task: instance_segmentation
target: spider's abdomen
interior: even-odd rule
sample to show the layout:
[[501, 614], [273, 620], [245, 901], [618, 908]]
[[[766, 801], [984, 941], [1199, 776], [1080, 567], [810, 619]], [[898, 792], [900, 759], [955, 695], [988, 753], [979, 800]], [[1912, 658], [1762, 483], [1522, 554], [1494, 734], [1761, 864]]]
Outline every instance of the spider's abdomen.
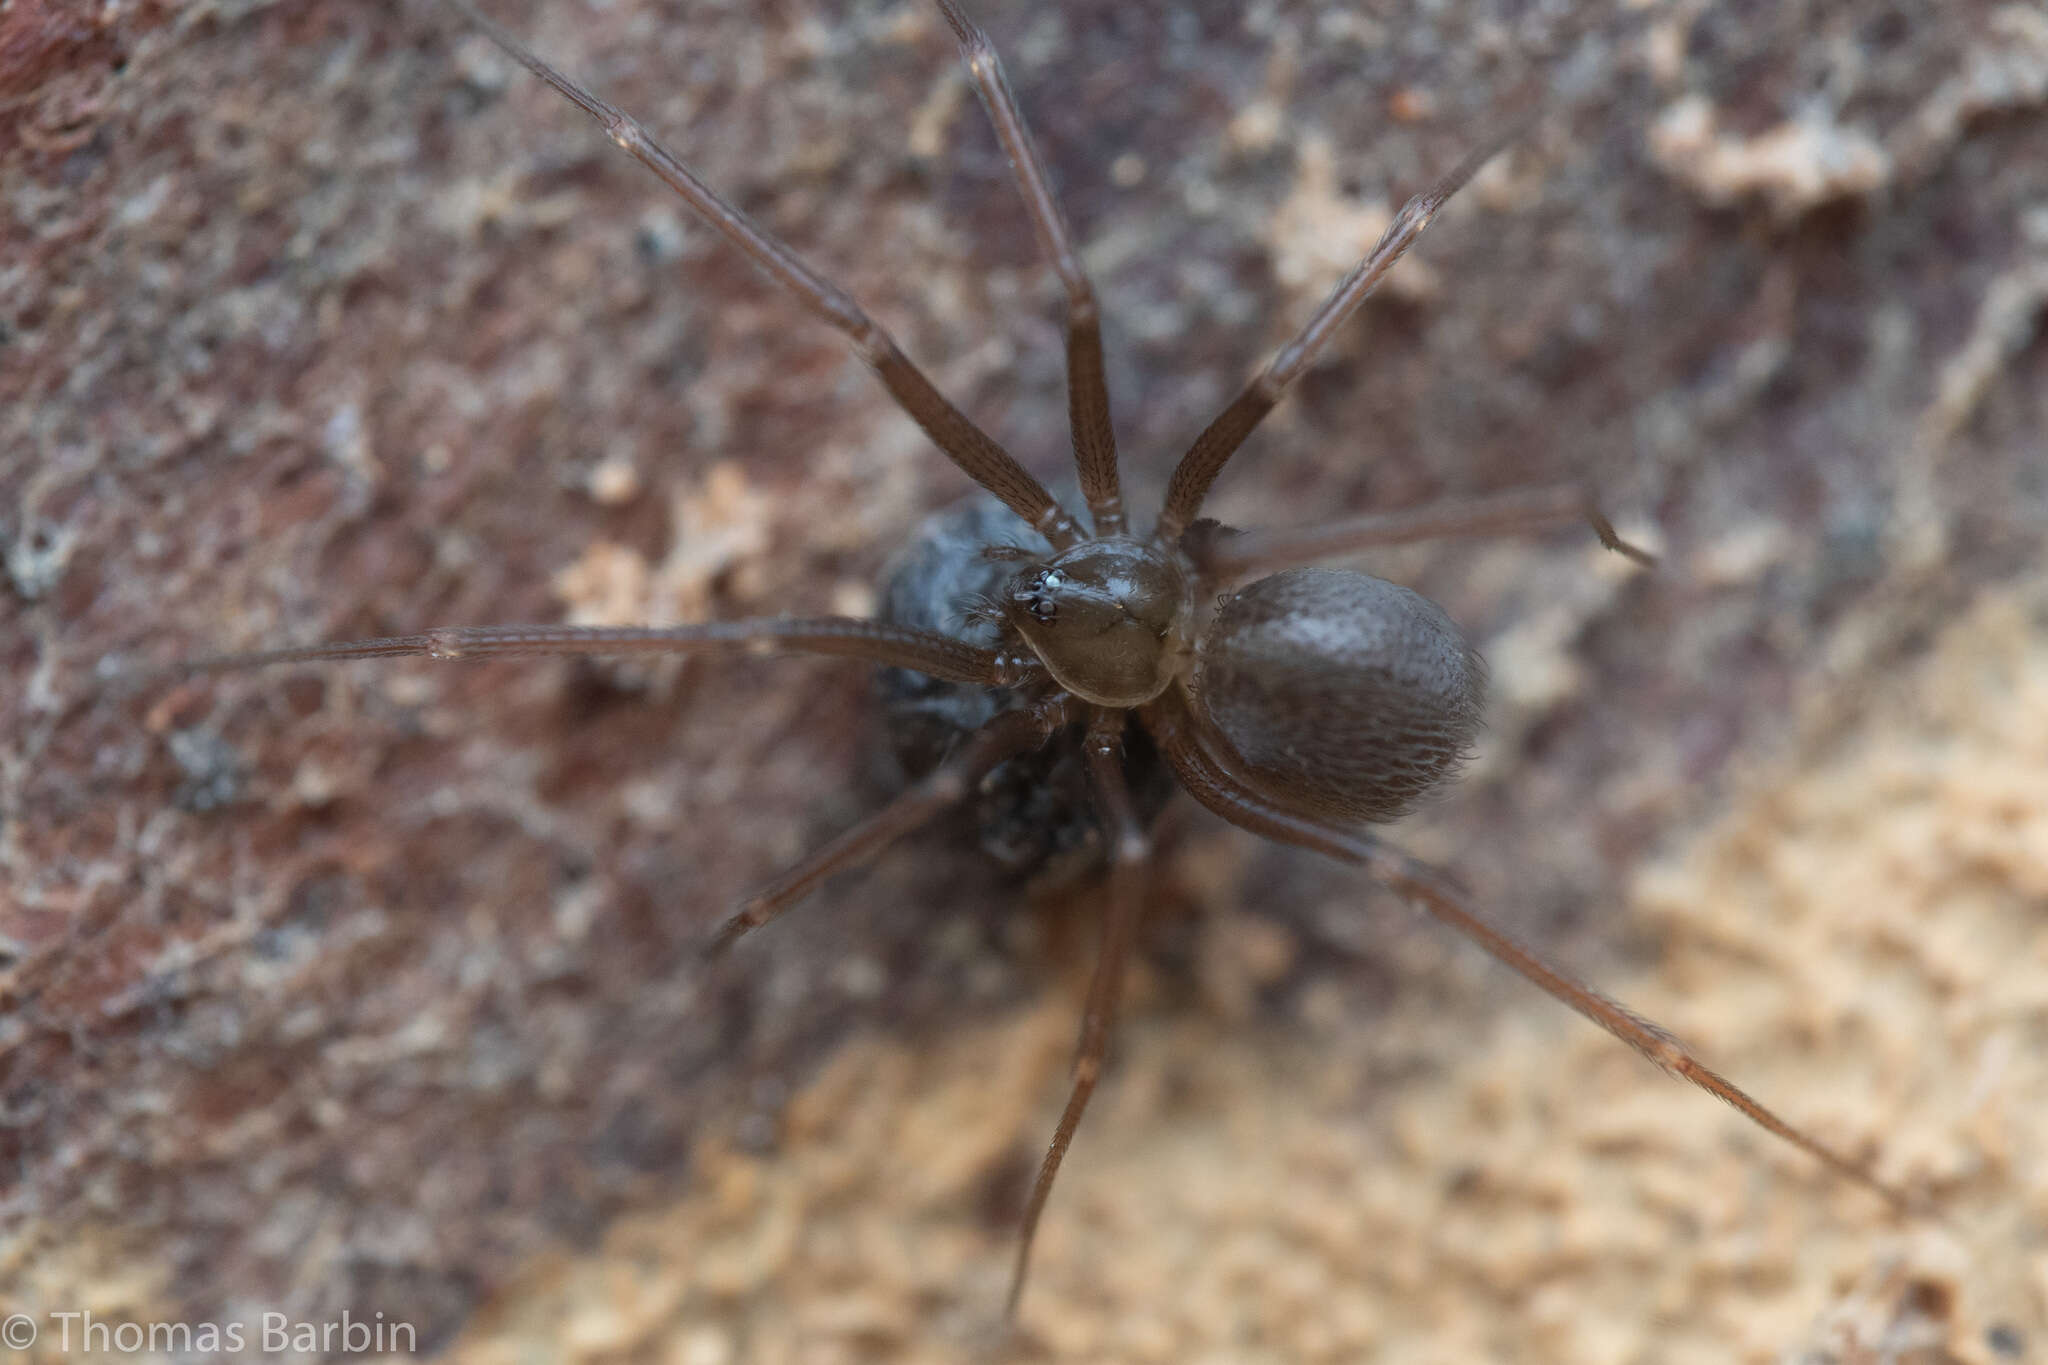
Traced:
[[1288, 571], [1254, 582], [1228, 598], [1200, 642], [1194, 686], [1209, 717], [1232, 748], [1243, 775], [1275, 802], [1305, 817], [1349, 823], [1382, 823], [1404, 814], [1453, 774], [1468, 756], [1481, 721], [1485, 680], [1483, 663], [1440, 607], [1409, 589], [1358, 572], [1312, 568]]

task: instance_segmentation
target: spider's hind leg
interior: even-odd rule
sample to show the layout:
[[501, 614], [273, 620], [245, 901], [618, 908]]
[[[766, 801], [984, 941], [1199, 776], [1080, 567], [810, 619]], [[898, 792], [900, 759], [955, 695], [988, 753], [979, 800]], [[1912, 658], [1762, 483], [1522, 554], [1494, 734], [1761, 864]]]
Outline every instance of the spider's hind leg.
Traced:
[[1005, 1315], [1014, 1319], [1026, 1280], [1035, 1232], [1060, 1166], [1100, 1077], [1142, 908], [1140, 876], [1151, 852], [1151, 841], [1134, 805], [1123, 767], [1123, 737], [1127, 712], [1102, 707], [1092, 715], [1085, 743], [1091, 785], [1102, 816], [1109, 860], [1109, 902], [1099, 957], [1090, 982], [1074, 1064], [1070, 1095], [1041, 1164], [1023, 1217]]
[[1147, 706], [1142, 717], [1183, 785], [1197, 801], [1241, 829], [1361, 867], [1408, 902], [1479, 945], [1494, 958], [1633, 1049], [1662, 1070], [1722, 1100], [1764, 1130], [1805, 1151], [1836, 1173], [1873, 1191], [1902, 1213], [1921, 1210], [1924, 1202], [1879, 1179], [1865, 1163], [1836, 1150], [1775, 1113], [1707, 1065], [1689, 1047], [1659, 1025], [1569, 976], [1481, 915], [1443, 873], [1364, 834], [1299, 816], [1278, 806], [1230, 770], [1229, 761], [1212, 746], [1205, 723], [1181, 698], [1171, 695]]
[[747, 899], [720, 925], [706, 945], [706, 955], [722, 954], [741, 936], [771, 921], [806, 896], [830, 875], [863, 865], [892, 844], [926, 824], [970, 795], [987, 774], [1005, 760], [1041, 746], [1068, 721], [1069, 699], [1063, 695], [1032, 706], [1002, 713], [970, 738], [962, 748], [882, 808], [806, 856]]

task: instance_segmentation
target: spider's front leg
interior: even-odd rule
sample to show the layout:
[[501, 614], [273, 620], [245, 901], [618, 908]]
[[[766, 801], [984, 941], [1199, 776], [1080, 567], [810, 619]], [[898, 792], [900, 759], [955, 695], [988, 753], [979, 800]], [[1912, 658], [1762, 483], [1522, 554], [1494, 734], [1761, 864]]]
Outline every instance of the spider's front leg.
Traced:
[[1099, 305], [1077, 248], [991, 40], [952, 0], [938, 0], [939, 8], [956, 37], [974, 83], [1010, 165], [1040, 245], [1061, 281], [1068, 298], [1067, 350], [1070, 426], [1079, 481], [1097, 537], [1122, 535], [1127, 529], [1104, 364]]
[[[770, 618], [667, 627], [595, 627], [552, 625], [510, 625], [442, 628], [406, 636], [283, 648], [204, 658], [171, 666], [150, 676], [180, 678], [295, 664], [328, 664], [356, 660], [413, 657], [459, 660], [514, 656], [574, 657], [698, 653], [805, 653], [857, 658], [958, 683], [1009, 688], [1038, 679], [1043, 671], [1029, 656], [975, 646], [936, 631], [858, 618]], [[1060, 693], [998, 716], [934, 771], [880, 811], [807, 857], [748, 900], [721, 925], [706, 950], [715, 954], [793, 905], [831, 873], [857, 867], [963, 798], [1000, 762], [1041, 745], [1076, 717], [1071, 699]]]
[[1081, 538], [1072, 518], [1013, 456], [944, 397], [887, 332], [844, 291], [716, 191], [634, 119], [543, 59], [466, 0], [447, 1], [505, 52], [599, 123], [614, 144], [650, 170], [707, 224], [789, 294], [806, 312], [842, 333], [902, 409], [963, 472], [1056, 546], [1065, 547]]
[[1376, 246], [1343, 278], [1305, 324], [1238, 396], [1201, 432], [1173, 471], [1157, 529], [1159, 537], [1172, 541], [1194, 522], [1212, 484], [1236, 451], [1332, 337], [1430, 223], [1446, 202], [1523, 130], [1517, 126], [1483, 143], [1431, 188], [1405, 202]]
[[439, 628], [413, 635], [254, 651], [192, 660], [157, 671], [160, 676], [177, 678], [283, 665], [404, 657], [462, 660], [502, 657], [672, 655], [712, 652], [761, 654], [802, 653], [856, 658], [924, 673], [947, 681], [1009, 687], [1030, 679], [1037, 671], [1034, 661], [997, 650], [979, 648], [937, 632], [851, 617], [766, 618], [665, 627], [593, 627], [562, 625], [501, 625]]

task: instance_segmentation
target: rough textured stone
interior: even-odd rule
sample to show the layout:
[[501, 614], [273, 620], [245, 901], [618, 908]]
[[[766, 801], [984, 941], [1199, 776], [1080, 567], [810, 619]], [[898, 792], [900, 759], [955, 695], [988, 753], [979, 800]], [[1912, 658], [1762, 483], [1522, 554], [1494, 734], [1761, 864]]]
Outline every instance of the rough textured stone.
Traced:
[[[1085, 891], [1028, 895], [935, 831], [704, 972], [693, 947], [735, 895], [878, 800], [861, 672], [829, 663], [356, 665], [166, 689], [102, 689], [101, 664], [472, 622], [857, 610], [915, 518], [965, 489], [824, 328], [806, 322], [561, 102], [432, 4], [131, 4], [84, 13], [31, 0], [0, 13], [0, 1161], [7, 1304], [146, 1317], [385, 1311], [438, 1344], [509, 1321], [552, 1275], [577, 1302], [572, 1343], [691, 1360], [945, 1356], [993, 1313], [1021, 1183], [1047, 1128], [1093, 930]], [[1010, 5], [984, 4], [1105, 298], [1123, 446], [1148, 484], [1399, 204], [1488, 130], [1528, 114], [1530, 132], [1455, 204], [1223, 479], [1216, 512], [1252, 524], [1585, 475], [1666, 564], [1637, 574], [1568, 535], [1377, 556], [1473, 632], [1498, 686], [1482, 757], [1456, 797], [1397, 831], [1527, 935], [1663, 1015], [1788, 1109], [2003, 1224], [1879, 1235], [1868, 1209], [1333, 869], [1170, 815], [1131, 1036], [1050, 1212], [1029, 1338], [1074, 1358], [1402, 1358], [1634, 1359], [1674, 1322], [1756, 1360], [1810, 1341], [1846, 1360], [1923, 1331], [1965, 1359], [2045, 1342], [2040, 999], [2039, 599], [2007, 585], [2039, 566], [2048, 499], [2048, 24], [2034, 5], [1957, 0], [1935, 26], [1900, 4], [1439, 7]], [[1050, 477], [1065, 458], [1056, 296], [942, 27], [921, 5], [504, 4], [493, 13], [641, 118], [871, 306], [959, 403]]]

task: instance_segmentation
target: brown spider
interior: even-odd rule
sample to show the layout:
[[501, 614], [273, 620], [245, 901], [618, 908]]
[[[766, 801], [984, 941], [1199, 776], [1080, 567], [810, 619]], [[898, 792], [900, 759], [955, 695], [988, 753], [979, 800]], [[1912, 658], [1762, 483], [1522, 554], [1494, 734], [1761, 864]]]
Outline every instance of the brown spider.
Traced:
[[[961, 631], [878, 618], [759, 619], [662, 628], [495, 626], [442, 628], [407, 636], [248, 653], [189, 663], [185, 674], [381, 657], [801, 652], [852, 656], [973, 691], [990, 701], [946, 756], [887, 806], [808, 856], [741, 904], [715, 932], [706, 951], [718, 952], [783, 912], [832, 874], [855, 866], [966, 798], [1003, 764], [1076, 734], [1109, 865], [1108, 916], [1084, 1011], [1071, 1090], [1025, 1208], [1006, 1308], [1014, 1315], [1026, 1278], [1032, 1238], [1064, 1154], [1099, 1078], [1141, 906], [1137, 878], [1151, 845], [1123, 756], [1132, 718], [1183, 788], [1222, 818], [1252, 832], [1356, 864], [1663, 1068], [1727, 1102], [1755, 1122], [1903, 1207], [1905, 1197], [1738, 1090], [1663, 1029], [1567, 976], [1479, 916], [1441, 873], [1371, 838], [1362, 827], [1396, 818], [1455, 775], [1477, 733], [1485, 683], [1482, 664], [1441, 609], [1412, 591], [1357, 572], [1302, 566], [1365, 548], [1437, 537], [1514, 532], [1584, 516], [1609, 548], [1646, 562], [1575, 489], [1543, 489], [1281, 531], [1238, 532], [1198, 517], [1207, 492], [1233, 453], [1456, 191], [1509, 139], [1490, 140], [1398, 213], [1382, 238], [1262, 371], [1198, 437], [1174, 470], [1155, 526], [1134, 532], [1123, 506], [1094, 293], [992, 44], [952, 0], [938, 0], [1011, 166], [1040, 245], [1066, 289], [1070, 415], [1085, 527], [1005, 450], [961, 413], [848, 296], [717, 194], [634, 121], [543, 61], [463, 0], [450, 1], [497, 44], [585, 112], [811, 313], [842, 332], [900, 405], [951, 460], [1029, 528], [1031, 547], [980, 541], [928, 586], [943, 594], [960, 590], [971, 562], [996, 589]], [[1271, 574], [1225, 592], [1256, 570]]]

